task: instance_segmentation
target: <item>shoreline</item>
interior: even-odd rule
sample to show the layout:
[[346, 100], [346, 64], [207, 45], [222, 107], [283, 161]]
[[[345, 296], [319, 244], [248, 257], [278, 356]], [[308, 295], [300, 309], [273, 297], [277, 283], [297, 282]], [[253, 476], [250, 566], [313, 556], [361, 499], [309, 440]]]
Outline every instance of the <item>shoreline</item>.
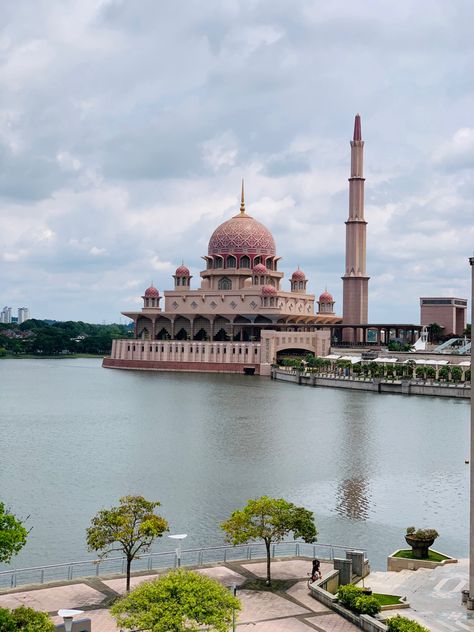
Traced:
[[271, 379], [307, 386], [318, 387], [341, 388], [351, 390], [366, 391], [370, 392], [409, 395], [416, 395], [440, 397], [449, 397], [469, 400], [471, 396], [471, 386], [456, 385], [452, 383], [443, 384], [416, 380], [389, 380], [377, 378], [369, 379], [349, 377], [332, 376], [317, 374], [306, 374], [295, 371], [287, 371], [280, 369], [272, 368]]

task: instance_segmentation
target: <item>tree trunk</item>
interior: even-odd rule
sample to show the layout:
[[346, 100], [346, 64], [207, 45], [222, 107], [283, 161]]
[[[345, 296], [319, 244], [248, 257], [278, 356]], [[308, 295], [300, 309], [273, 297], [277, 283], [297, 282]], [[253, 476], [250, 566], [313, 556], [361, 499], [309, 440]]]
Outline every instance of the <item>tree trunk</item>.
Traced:
[[130, 592], [130, 582], [131, 568], [132, 558], [131, 558], [127, 556], [126, 576], [126, 593]]
[[271, 555], [270, 550], [271, 542], [266, 540], [265, 541], [267, 556], [267, 578], [266, 583], [269, 587], [271, 584], [271, 573], [270, 573]]

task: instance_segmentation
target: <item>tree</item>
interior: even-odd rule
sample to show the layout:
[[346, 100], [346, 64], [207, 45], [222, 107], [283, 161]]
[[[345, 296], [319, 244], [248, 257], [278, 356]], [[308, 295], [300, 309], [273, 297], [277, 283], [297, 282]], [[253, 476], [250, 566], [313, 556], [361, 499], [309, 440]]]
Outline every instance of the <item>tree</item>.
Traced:
[[29, 531], [24, 526], [23, 521], [14, 516], [5, 506], [1, 501], [0, 504], [0, 562], [9, 563], [12, 557], [20, 552], [26, 542]]
[[430, 341], [434, 343], [435, 342], [439, 341], [440, 338], [442, 334], [443, 328], [442, 326], [437, 323], [432, 323], [427, 326]]
[[148, 630], [152, 632], [178, 632], [204, 629], [217, 632], [227, 632], [232, 621], [233, 613], [240, 610], [239, 600], [225, 587], [215, 580], [196, 572], [181, 569], [170, 572], [157, 580], [143, 583], [126, 596], [115, 603], [110, 610], [117, 622], [118, 626], [131, 630]]
[[5, 608], [0, 608], [0, 630], [3, 632], [54, 632], [56, 628], [46, 613], [36, 611], [30, 607], [21, 606], [12, 610]]
[[305, 508], [297, 506], [283, 499], [276, 499], [263, 496], [261, 498], [249, 500], [246, 506], [233, 512], [228, 520], [220, 525], [226, 533], [226, 540], [234, 545], [246, 543], [250, 541], [263, 540], [266, 546], [267, 562], [267, 585], [271, 584], [270, 564], [271, 560], [271, 544], [281, 541], [292, 532], [294, 539], [301, 537], [306, 542], [315, 542], [317, 534], [313, 513]]
[[169, 530], [167, 521], [162, 517], [154, 513], [155, 508], [160, 506], [160, 502], [147, 501], [143, 496], [125, 496], [119, 499], [120, 506], [105, 510], [100, 510], [91, 521], [91, 526], [87, 530], [87, 544], [90, 551], [100, 551], [100, 557], [104, 557], [112, 551], [120, 551], [126, 556], [126, 591], [130, 591], [130, 581], [131, 563], [139, 552], [145, 552], [149, 550], [154, 540]]

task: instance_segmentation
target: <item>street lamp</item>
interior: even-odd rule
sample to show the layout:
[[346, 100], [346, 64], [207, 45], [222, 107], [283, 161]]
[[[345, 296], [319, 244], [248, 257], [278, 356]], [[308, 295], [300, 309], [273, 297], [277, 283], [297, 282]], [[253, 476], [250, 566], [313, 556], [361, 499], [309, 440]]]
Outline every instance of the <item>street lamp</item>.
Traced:
[[[233, 606], [232, 611], [232, 631], [235, 632], [236, 630], [235, 608]], [[234, 597], [236, 596], [237, 592], [237, 585], [238, 584], [234, 583], [229, 586], [229, 589]]]
[[58, 615], [63, 618], [65, 628], [65, 632], [71, 632], [73, 623], [73, 617], [84, 613], [80, 610], [70, 609], [61, 609], [58, 611]]
[[176, 554], [177, 566], [179, 568], [181, 564], [181, 541], [185, 539], [187, 536], [187, 534], [174, 534], [168, 536], [169, 538], [177, 541], [178, 545], [175, 551]]

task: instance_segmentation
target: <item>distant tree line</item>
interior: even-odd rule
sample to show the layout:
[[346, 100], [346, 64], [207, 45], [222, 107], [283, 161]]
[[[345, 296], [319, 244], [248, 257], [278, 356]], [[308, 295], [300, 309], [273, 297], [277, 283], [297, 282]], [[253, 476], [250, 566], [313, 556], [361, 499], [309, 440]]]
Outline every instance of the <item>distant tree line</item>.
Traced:
[[65, 353], [78, 354], [90, 354], [105, 355], [110, 353], [113, 339], [126, 337], [132, 335], [130, 331], [125, 325], [115, 324], [106, 325], [85, 323], [81, 321], [52, 322], [34, 319], [30, 319], [19, 325], [15, 324], [0, 324], [0, 356], [29, 354], [38, 355], [57, 355]]

